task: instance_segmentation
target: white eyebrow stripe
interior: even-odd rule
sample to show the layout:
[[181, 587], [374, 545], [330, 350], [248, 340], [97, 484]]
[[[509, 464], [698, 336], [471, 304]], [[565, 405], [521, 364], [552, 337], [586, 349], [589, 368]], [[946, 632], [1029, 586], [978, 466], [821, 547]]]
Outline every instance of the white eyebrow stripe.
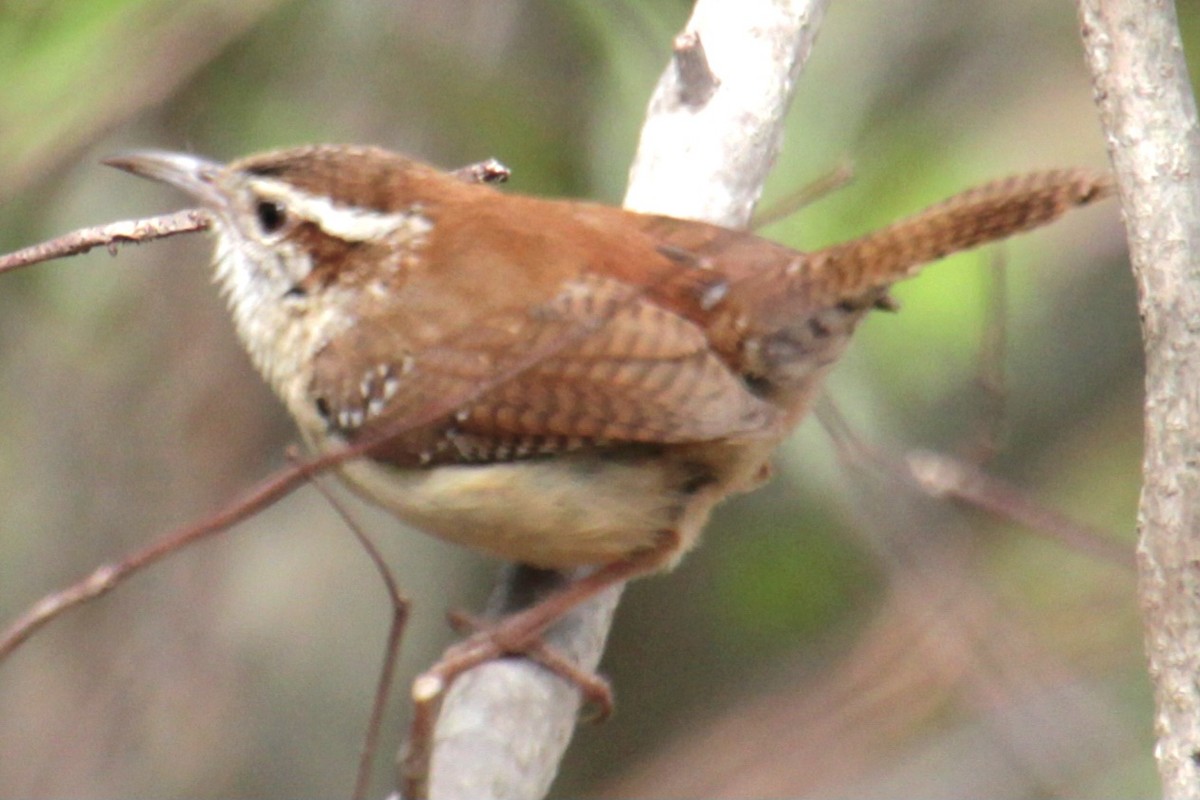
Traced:
[[415, 208], [389, 213], [337, 204], [326, 198], [310, 194], [277, 180], [264, 178], [253, 181], [254, 191], [262, 198], [280, 202], [287, 211], [319, 226], [325, 233], [346, 241], [362, 242], [400, 236], [405, 239], [416, 238], [433, 230], [432, 222]]

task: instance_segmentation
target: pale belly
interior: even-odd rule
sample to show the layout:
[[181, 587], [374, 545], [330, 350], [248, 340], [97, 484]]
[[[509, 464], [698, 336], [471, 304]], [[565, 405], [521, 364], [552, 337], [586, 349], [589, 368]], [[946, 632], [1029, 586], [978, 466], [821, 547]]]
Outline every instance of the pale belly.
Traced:
[[[678, 465], [658, 460], [642, 462], [608, 459], [594, 455], [561, 455], [551, 459], [486, 465], [446, 466], [424, 469], [397, 469], [362, 460], [348, 463], [342, 469], [342, 476], [353, 489], [415, 527], [448, 540], [509, 560], [547, 568], [558, 568], [609, 563], [656, 544], [662, 531], [679, 529], [684, 520], [693, 522], [696, 491], [690, 491]], [[703, 525], [702, 518], [687, 527]]]

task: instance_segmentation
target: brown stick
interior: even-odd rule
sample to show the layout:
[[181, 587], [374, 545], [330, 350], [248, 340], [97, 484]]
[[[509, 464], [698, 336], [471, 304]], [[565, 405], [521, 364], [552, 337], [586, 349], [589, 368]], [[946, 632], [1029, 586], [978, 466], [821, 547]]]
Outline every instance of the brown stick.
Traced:
[[995, 516], [1021, 524], [1030, 530], [1074, 550], [1130, 570], [1134, 567], [1132, 552], [1104, 533], [1077, 522], [1054, 510], [1038, 504], [1020, 489], [990, 475], [973, 465], [951, 457], [926, 451], [913, 451], [902, 461], [861, 440], [851, 429], [830, 399], [825, 396], [814, 412], [837, 446], [839, 456], [853, 463], [868, 464], [884, 470], [886, 474], [934, 497], [950, 497], [972, 505]]
[[147, 218], [121, 221], [77, 230], [65, 235], [4, 255], [0, 255], [0, 274], [42, 262], [88, 252], [95, 247], [106, 246], [113, 255], [120, 243], [139, 243], [181, 234], [206, 230], [211, 227], [211, 217], [204, 210], [190, 209], [170, 214]]
[[[379, 549], [346, 507], [316, 474], [308, 474], [309, 481], [345, 523], [371, 560], [383, 583], [392, 608], [392, 617], [386, 642], [384, 662], [381, 669], [366, 731], [352, 798], [361, 800], [367, 796], [371, 770], [377, 748], [384, 715], [394, 680], [401, 640], [408, 620], [410, 604], [401, 594], [397, 581]], [[303, 466], [302, 456], [294, 446], [287, 451], [288, 461], [297, 466]]]
[[0, 636], [0, 662], [39, 629], [71, 608], [107, 593], [133, 574], [155, 563], [164, 557], [208, 536], [219, 532], [245, 519], [295, 490], [307, 480], [318, 461], [299, 465], [283, 471], [260, 483], [241, 499], [203, 520], [173, 532], [132, 553], [115, 563], [102, 565], [83, 579], [62, 590], [47, 595], [18, 617]]
[[1076, 551], [1133, 571], [1136, 565], [1132, 548], [1095, 529], [1075, 521], [1053, 509], [1040, 505], [1019, 488], [988, 474], [974, 465], [942, 454], [917, 450], [909, 453], [906, 459], [909, 475], [921, 488], [934, 497], [947, 497], [965, 502], [1000, 518], [1012, 521]]

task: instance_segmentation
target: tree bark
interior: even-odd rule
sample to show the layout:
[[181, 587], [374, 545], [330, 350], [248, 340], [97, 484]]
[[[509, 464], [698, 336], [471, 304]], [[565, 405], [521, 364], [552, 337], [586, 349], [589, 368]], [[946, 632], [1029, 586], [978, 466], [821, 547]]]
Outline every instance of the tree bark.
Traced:
[[1138, 519], [1139, 590], [1150, 675], [1156, 695], [1156, 755], [1166, 798], [1200, 798], [1200, 310], [1200, 132], [1173, 4], [1162, 0], [1078, 0], [1083, 39], [1094, 82], [1098, 107], [1118, 180], [1134, 275], [1138, 284], [1146, 363], [1144, 476]]

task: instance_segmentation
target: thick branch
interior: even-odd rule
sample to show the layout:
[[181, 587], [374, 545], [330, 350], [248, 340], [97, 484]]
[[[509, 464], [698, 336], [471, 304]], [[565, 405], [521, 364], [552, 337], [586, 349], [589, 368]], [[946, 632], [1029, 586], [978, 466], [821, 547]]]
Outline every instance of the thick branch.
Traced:
[[[745, 225], [780, 147], [784, 119], [796, 79], [811, 48], [828, 0], [699, 0], [683, 35], [676, 39], [677, 54], [662, 76], [650, 104], [625, 204], [638, 210], [704, 220], [735, 227]], [[574, 728], [579, 702], [576, 691], [538, 666], [524, 661], [507, 660], [487, 664], [458, 679], [446, 699], [436, 728], [430, 797], [438, 799], [539, 798], [547, 792]], [[547, 634], [546, 640], [589, 670], [597, 667], [619, 592], [613, 590], [577, 611]], [[505, 599], [529, 595], [527, 580], [545, 580], [545, 575], [516, 569], [498, 591], [501, 606], [512, 606]]]
[[[746, 226], [781, 145], [784, 115], [800, 71], [809, 56], [828, 0], [793, 0], [786, 2], [723, 0], [700, 0], [676, 48], [683, 48], [661, 78], [651, 100], [630, 177], [625, 206], [634, 210], [706, 221], [736, 228]], [[694, 97], [705, 95], [702, 71], [688, 66], [699, 60], [691, 51], [691, 34], [696, 34], [717, 85], [703, 105], [694, 105]]]
[[1139, 591], [1144, 620], [1150, 676], [1155, 683], [1157, 756], [1167, 798], [1200, 798], [1200, 562], [1200, 338], [1195, 331], [1200, 312], [1200, 132], [1173, 5], [1156, 0], [1078, 0], [1083, 36], [1111, 158], [1118, 178], [1134, 273], [1138, 283], [1146, 356], [1146, 380], [1144, 480], [1139, 511]]

